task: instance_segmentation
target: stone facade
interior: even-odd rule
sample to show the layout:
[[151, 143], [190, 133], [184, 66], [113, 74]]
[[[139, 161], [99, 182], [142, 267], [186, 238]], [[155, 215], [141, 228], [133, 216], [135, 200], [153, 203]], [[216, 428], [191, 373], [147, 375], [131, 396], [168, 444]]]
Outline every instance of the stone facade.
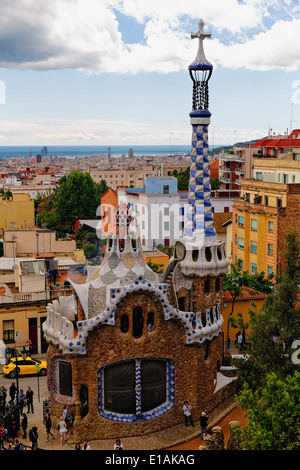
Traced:
[[[55, 393], [57, 385], [56, 380], [50, 380], [51, 404], [51, 416], [59, 418], [64, 404], [71, 406], [78, 407], [80, 400], [79, 394], [82, 385], [87, 386], [89, 399], [89, 414], [83, 418], [77, 413], [74, 427], [76, 436], [79, 440], [86, 438], [90, 440], [117, 437], [127, 437], [155, 432], [167, 428], [184, 421], [182, 407], [185, 400], [189, 401], [193, 408], [193, 419], [198, 420], [203, 409], [209, 410], [218, 404], [219, 393], [213, 399], [218, 368], [221, 363], [221, 335], [210, 342], [206, 341], [203, 345], [186, 345], [185, 336], [185, 330], [178, 320], [165, 320], [161, 304], [154, 294], [150, 295], [142, 292], [138, 292], [128, 296], [118, 305], [114, 327], [109, 325], [96, 328], [90, 333], [86, 348], [86, 355], [81, 357], [63, 356], [72, 364], [72, 380], [74, 391], [73, 397], [68, 399]], [[175, 364], [174, 387], [175, 400], [170, 410], [154, 419], [138, 423], [122, 423], [101, 417], [98, 412], [99, 405], [98, 400], [98, 370], [109, 364], [124, 360], [124, 358], [142, 358], [162, 358], [172, 360]], [[145, 323], [141, 338], [133, 338], [131, 323], [127, 333], [121, 332], [121, 318], [125, 313], [131, 319], [133, 309], [138, 306], [142, 307], [145, 317], [150, 312], [154, 312], [154, 330], [149, 332]], [[48, 358], [49, 377], [55, 378], [55, 363], [62, 358], [56, 346], [49, 346]]]

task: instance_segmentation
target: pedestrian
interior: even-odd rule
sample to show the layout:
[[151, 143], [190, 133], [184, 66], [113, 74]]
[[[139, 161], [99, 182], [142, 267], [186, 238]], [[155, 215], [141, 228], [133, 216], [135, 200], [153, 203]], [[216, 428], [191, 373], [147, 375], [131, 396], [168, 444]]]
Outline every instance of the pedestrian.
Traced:
[[52, 271], [51, 275], [52, 274], [53, 285], [55, 286], [56, 284], [56, 279], [58, 275], [58, 272], [56, 268], [53, 268]]
[[208, 417], [205, 411], [203, 411], [200, 417], [200, 421], [201, 435], [201, 439], [207, 435], [207, 429]]
[[55, 438], [51, 431], [52, 422], [51, 419], [49, 411], [46, 416], [45, 424], [46, 430], [46, 441], [47, 443], [50, 439], [50, 435], [51, 436], [53, 440]]
[[10, 385], [9, 392], [10, 398], [11, 398], [9, 403], [12, 403], [13, 404], [17, 393], [17, 389], [15, 385], [15, 382], [12, 382], [11, 387]]
[[9, 428], [10, 432], [10, 437], [11, 435], [12, 439], [16, 439], [15, 438], [17, 434], [18, 428], [17, 421], [14, 414], [11, 414], [10, 420], [10, 424]]
[[114, 450], [123, 450], [123, 445], [120, 440], [121, 439], [117, 439], [114, 446]]
[[240, 331], [237, 340], [238, 338], [238, 347], [241, 351], [242, 347], [243, 341], [243, 336], [241, 332]]
[[37, 427], [35, 426], [33, 426], [29, 432], [29, 438], [32, 443], [32, 450], [38, 450], [38, 434]]
[[2, 385], [1, 384], [0, 395], [2, 395], [3, 401], [4, 401], [4, 405], [5, 407], [6, 403], [7, 389]]
[[64, 421], [66, 421], [66, 419], [68, 414], [68, 410], [66, 405], [64, 405], [63, 410], [62, 416]]
[[61, 439], [61, 444], [62, 446], [65, 441], [65, 436], [68, 431], [67, 425], [62, 416], [61, 416], [60, 420], [57, 425], [57, 429], [59, 430]]
[[26, 343], [25, 349], [27, 354], [27, 356], [31, 357], [32, 341], [30, 340], [29, 339]]
[[70, 409], [67, 415], [66, 421], [68, 429], [68, 432], [71, 437], [73, 434], [73, 429], [74, 419], [75, 419], [73, 414], [71, 410]]
[[236, 348], [238, 348], [238, 338], [241, 332], [239, 330], [236, 334], [235, 345]]
[[0, 449], [4, 449], [5, 432], [4, 424], [2, 422], [0, 425]]
[[192, 420], [191, 412], [192, 408], [191, 405], [189, 405], [188, 401], [186, 401], [184, 402], [183, 411], [185, 419], [185, 423], [187, 427], [188, 425], [189, 420], [191, 424], [194, 428], [193, 418]]
[[24, 447], [22, 443], [20, 443], [18, 439], [16, 439], [13, 445], [13, 450], [22, 450]]
[[85, 440], [83, 444], [82, 450], [91, 450], [91, 448], [89, 444], [88, 444], [86, 440]]
[[34, 413], [33, 406], [33, 397], [34, 393], [30, 386], [28, 386], [28, 389], [26, 393], [27, 407], [27, 413], [30, 413], [30, 408], [31, 410], [31, 412]]
[[21, 426], [23, 430], [23, 438], [24, 440], [27, 436], [27, 430], [28, 422], [27, 417], [25, 413], [23, 413], [22, 416], [21, 422]]
[[20, 411], [21, 416], [23, 412], [23, 408], [25, 403], [25, 399], [26, 397], [23, 391], [23, 389], [20, 389], [18, 396], [18, 403]]
[[81, 450], [81, 447], [79, 443], [78, 442], [75, 446], [74, 450]]

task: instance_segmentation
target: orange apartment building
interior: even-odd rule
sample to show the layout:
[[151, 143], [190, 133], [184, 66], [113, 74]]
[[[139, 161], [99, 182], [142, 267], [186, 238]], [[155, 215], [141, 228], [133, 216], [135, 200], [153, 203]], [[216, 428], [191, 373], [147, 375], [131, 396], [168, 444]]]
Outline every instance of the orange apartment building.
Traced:
[[265, 275], [276, 274], [282, 262], [282, 256], [286, 245], [285, 238], [286, 234], [293, 229], [300, 231], [300, 184], [286, 184], [244, 179], [241, 183], [241, 199], [233, 201], [232, 236], [232, 257], [234, 262], [241, 258], [243, 265], [243, 269], [252, 273], [265, 271]]

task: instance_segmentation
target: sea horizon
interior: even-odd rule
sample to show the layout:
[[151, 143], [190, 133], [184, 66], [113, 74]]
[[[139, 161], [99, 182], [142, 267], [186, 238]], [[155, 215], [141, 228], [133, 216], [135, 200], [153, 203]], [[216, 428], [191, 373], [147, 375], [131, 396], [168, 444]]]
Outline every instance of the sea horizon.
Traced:
[[[135, 156], [155, 156], [183, 154], [189, 154], [191, 151], [191, 145], [113, 145], [109, 146], [99, 145], [76, 145], [62, 146], [48, 146], [44, 147], [36, 146], [0, 146], [0, 160], [15, 158], [29, 158], [34, 157], [39, 154], [43, 156], [78, 157], [89, 157], [93, 155], [106, 155], [110, 153], [111, 157], [117, 157], [124, 154], [127, 156], [130, 149], [132, 149]], [[43, 154], [43, 148], [47, 148], [47, 154]], [[210, 149], [218, 147], [220, 145], [210, 146]]]

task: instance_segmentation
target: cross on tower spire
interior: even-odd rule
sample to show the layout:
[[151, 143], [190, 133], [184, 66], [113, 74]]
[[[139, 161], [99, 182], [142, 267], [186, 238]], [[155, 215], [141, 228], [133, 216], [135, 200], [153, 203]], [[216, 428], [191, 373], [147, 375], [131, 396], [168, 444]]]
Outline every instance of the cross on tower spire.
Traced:
[[193, 63], [189, 66], [189, 69], [195, 69], [212, 68], [212, 66], [207, 60], [204, 53], [203, 44], [203, 40], [206, 38], [211, 38], [211, 32], [205, 32], [203, 31], [204, 25], [204, 23], [202, 19], [198, 22], [198, 30], [196, 33], [192, 32], [191, 35], [191, 39], [199, 38], [199, 43], [198, 50], [196, 58]]

